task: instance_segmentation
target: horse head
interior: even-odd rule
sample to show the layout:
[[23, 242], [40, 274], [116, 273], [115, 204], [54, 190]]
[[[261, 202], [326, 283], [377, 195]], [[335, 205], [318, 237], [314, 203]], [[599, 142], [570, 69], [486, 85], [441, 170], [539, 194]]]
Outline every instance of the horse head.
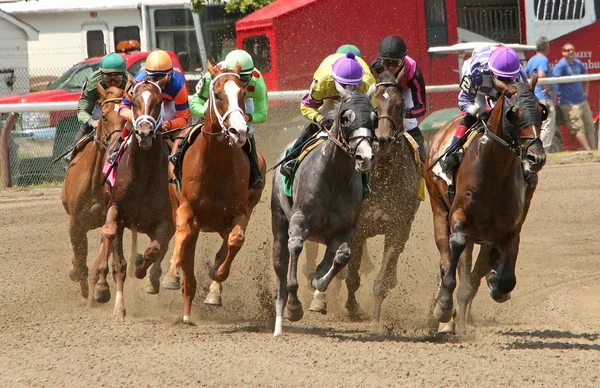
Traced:
[[[214, 133], [219, 133], [229, 139], [229, 144], [238, 148], [243, 146], [246, 142], [248, 127], [245, 119], [244, 104], [245, 88], [240, 80], [240, 75], [241, 67], [239, 63], [236, 64], [236, 69], [232, 69], [213, 67], [209, 61], [207, 67], [212, 79], [210, 86], [209, 105], [209, 111], [206, 118], [208, 130]], [[217, 122], [213, 121], [216, 116]]]
[[399, 134], [404, 130], [403, 123], [404, 101], [402, 96], [403, 88], [400, 81], [404, 75], [404, 68], [397, 77], [387, 71], [382, 72], [380, 75], [374, 91], [377, 105], [377, 126], [375, 130], [375, 136], [377, 140], [377, 144], [381, 147], [394, 142]]
[[357, 91], [342, 95], [343, 100], [338, 111], [331, 133], [332, 136], [337, 136], [337, 138], [342, 144], [347, 153], [354, 158], [356, 171], [366, 171], [370, 168], [373, 157], [371, 142], [373, 138], [373, 133], [376, 123], [376, 117], [372, 108], [369, 97], [365, 94]]
[[548, 111], [535, 95], [533, 91], [537, 82], [537, 75], [535, 75], [531, 84], [520, 83], [509, 85], [499, 80], [494, 80], [495, 85], [502, 93], [496, 105], [490, 118], [490, 123], [496, 123], [496, 128], [502, 128], [502, 133], [496, 133], [514, 147], [523, 161], [523, 170], [526, 175], [539, 172], [546, 162], [546, 156], [540, 136], [541, 125], [548, 115]]
[[[105, 89], [104, 88], [99, 81], [96, 83], [97, 89], [100, 95], [99, 103], [101, 104], [102, 110], [97, 132], [97, 137], [101, 139], [102, 137], [107, 136], [116, 131], [120, 131], [125, 123], [125, 119], [119, 115], [118, 110], [121, 102], [124, 96], [125, 91], [117, 87], [112, 86]], [[132, 80], [130, 79], [125, 90], [129, 87]]]
[[130, 94], [132, 106], [132, 120], [135, 137], [140, 147], [144, 150], [150, 149], [157, 132], [161, 127], [164, 113], [163, 106], [162, 89], [160, 85], [152, 81], [145, 79], [142, 81], [135, 83]]

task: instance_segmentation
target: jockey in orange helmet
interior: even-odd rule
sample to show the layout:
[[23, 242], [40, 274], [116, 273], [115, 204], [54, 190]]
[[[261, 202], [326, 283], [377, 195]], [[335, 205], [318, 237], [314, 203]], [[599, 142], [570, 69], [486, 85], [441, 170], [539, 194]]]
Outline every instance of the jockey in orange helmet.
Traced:
[[[160, 86], [162, 90], [163, 103], [165, 106], [165, 119], [161, 125], [161, 129], [165, 131], [186, 126], [190, 118], [190, 113], [188, 99], [188, 93], [185, 78], [179, 69], [173, 65], [171, 58], [168, 53], [162, 50], [155, 50], [147, 57], [145, 67], [139, 70], [135, 77], [135, 81], [140, 81], [145, 79], [154, 82]], [[113, 162], [116, 157], [119, 148], [124, 138], [128, 136], [130, 131], [128, 127], [132, 121], [131, 101], [128, 94], [126, 94], [119, 109], [120, 115], [128, 121], [115, 147], [115, 153], [109, 157], [109, 161]]]

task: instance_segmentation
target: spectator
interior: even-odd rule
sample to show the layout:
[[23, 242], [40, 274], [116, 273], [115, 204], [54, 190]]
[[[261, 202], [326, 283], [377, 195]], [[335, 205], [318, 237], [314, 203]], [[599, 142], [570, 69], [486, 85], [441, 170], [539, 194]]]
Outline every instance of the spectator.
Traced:
[[[586, 100], [589, 89], [589, 82], [572, 82], [559, 84], [559, 106], [564, 115], [568, 125], [569, 131], [576, 137], [583, 149], [590, 150], [596, 148], [594, 133], [594, 126], [592, 114], [588, 101]], [[562, 47], [563, 58], [556, 65], [553, 72], [554, 76], [566, 76], [586, 74], [587, 70], [581, 62], [575, 58], [576, 53], [574, 45], [567, 42]]]
[[[549, 85], [542, 85], [538, 84], [535, 89], [535, 94], [543, 105], [544, 104], [548, 110], [548, 118], [542, 124], [541, 138], [544, 148], [547, 153], [550, 151], [556, 128], [556, 112], [554, 104], [554, 100], [555, 96], [553, 88]], [[539, 79], [552, 77], [552, 73], [547, 56], [549, 52], [549, 40], [545, 37], [539, 37], [536, 41], [536, 53], [528, 62], [526, 68], [526, 74], [531, 79], [533, 72], [537, 70]]]

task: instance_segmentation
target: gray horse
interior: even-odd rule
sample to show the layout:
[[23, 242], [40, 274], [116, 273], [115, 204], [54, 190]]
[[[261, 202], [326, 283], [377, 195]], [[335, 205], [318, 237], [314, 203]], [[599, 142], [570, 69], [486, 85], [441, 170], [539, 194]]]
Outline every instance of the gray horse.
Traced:
[[[397, 77], [388, 72], [383, 72], [379, 77], [375, 92], [378, 115], [378, 125], [375, 131], [376, 138], [375, 149], [376, 160], [372, 168], [370, 181], [371, 193], [365, 201], [356, 229], [351, 248], [353, 258], [349, 262], [346, 282], [348, 293], [346, 309], [351, 319], [364, 319], [365, 315], [356, 299], [356, 292], [360, 285], [359, 271], [363, 255], [366, 239], [379, 235], [384, 235], [384, 252], [381, 266], [373, 287], [375, 300], [372, 315], [372, 319], [379, 320], [382, 303], [391, 289], [397, 285], [397, 263], [409, 237], [412, 224], [419, 206], [418, 192], [421, 164], [416, 164], [414, 151], [403, 132], [403, 114], [404, 104], [402, 95], [403, 87], [397, 80], [403, 78], [403, 72]], [[326, 314], [325, 295], [316, 290], [309, 310]]]
[[[293, 188], [293, 205], [284, 192], [282, 178], [278, 168], [275, 172], [271, 199], [272, 219], [272, 229], [274, 237], [273, 254], [273, 263], [277, 278], [275, 299], [276, 311], [275, 336], [282, 335], [283, 308], [287, 305], [289, 321], [299, 321], [303, 315], [302, 304], [298, 298], [297, 263], [305, 241], [309, 239], [327, 245], [327, 250], [315, 273], [311, 274], [311, 286], [323, 292], [335, 275], [348, 264], [353, 234], [363, 204], [363, 193], [362, 172], [369, 170], [373, 156], [371, 144], [376, 117], [367, 95], [358, 91], [351, 94], [344, 94], [332, 128], [328, 133], [328, 140], [319, 145], [307, 155], [296, 171]], [[287, 304], [289, 294], [291, 301]]]

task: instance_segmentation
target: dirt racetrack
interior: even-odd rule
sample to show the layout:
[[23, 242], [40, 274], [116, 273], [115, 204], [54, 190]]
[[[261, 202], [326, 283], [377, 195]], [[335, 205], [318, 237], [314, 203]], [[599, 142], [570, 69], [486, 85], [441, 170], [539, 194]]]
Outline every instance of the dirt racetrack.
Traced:
[[[600, 164], [586, 163], [546, 165], [540, 176], [540, 183], [523, 231], [517, 271], [518, 283], [510, 301], [501, 305], [492, 301], [484, 283], [472, 307], [477, 325], [464, 337], [426, 335], [428, 307], [437, 284], [438, 257], [433, 238], [430, 205], [425, 201], [419, 210], [409, 242], [399, 264], [398, 285], [384, 303], [381, 322], [350, 323], [343, 315], [344, 288], [338, 298], [330, 298], [330, 313], [326, 316], [308, 314], [309, 294], [305, 277], [300, 278], [306, 317], [298, 323], [284, 322], [285, 337], [273, 338], [271, 295], [273, 279], [268, 189], [254, 213], [244, 247], [234, 263], [230, 279], [225, 283], [222, 309], [202, 305], [205, 290], [200, 287], [192, 312], [193, 327], [176, 322], [182, 313], [181, 293], [163, 290], [156, 297], [143, 293], [144, 281], [128, 278], [125, 285], [126, 321], [120, 324], [113, 321], [114, 294], [110, 303], [88, 310], [77, 285], [68, 279], [71, 255], [67, 231], [68, 219], [60, 203], [60, 188], [0, 190], [0, 387], [44, 386], [69, 387], [108, 386], [158, 387], [203, 386], [323, 386], [599, 386], [600, 275], [598, 226], [600, 203]], [[197, 276], [205, 286], [207, 277], [205, 266], [219, 247], [215, 236], [201, 237], [197, 250]], [[359, 297], [363, 307], [369, 310], [374, 273], [364, 275]], [[91, 232], [89, 266], [96, 255], [100, 231]], [[372, 239], [369, 248], [378, 266], [382, 240]]]

